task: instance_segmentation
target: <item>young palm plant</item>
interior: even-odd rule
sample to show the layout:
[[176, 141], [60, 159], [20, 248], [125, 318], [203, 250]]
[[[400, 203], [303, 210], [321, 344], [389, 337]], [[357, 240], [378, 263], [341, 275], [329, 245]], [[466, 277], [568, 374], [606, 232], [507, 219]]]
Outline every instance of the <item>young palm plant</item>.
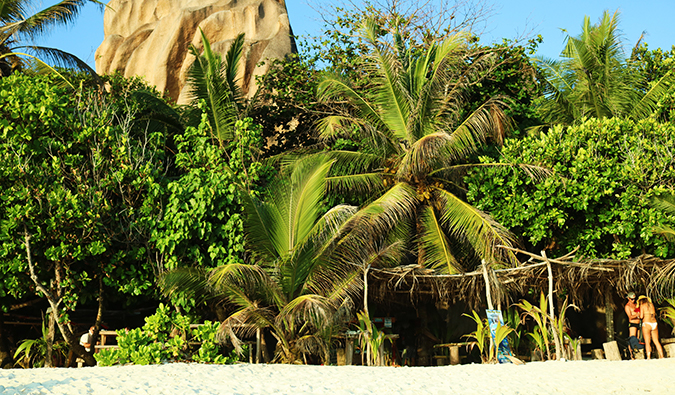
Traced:
[[[22, 41], [26, 40], [30, 41], [44, 35], [56, 26], [65, 26], [73, 22], [84, 5], [91, 2], [103, 6], [101, 2], [94, 0], [63, 0], [42, 10], [33, 13], [29, 12], [35, 2], [28, 0], [0, 0], [0, 76], [7, 76], [15, 70], [20, 70], [26, 65], [22, 56], [36, 59], [41, 64], [45, 66], [43, 59], [59, 66], [77, 68], [88, 72], [92, 75], [96, 75], [95, 71], [84, 62], [76, 56], [58, 49], [32, 45], [21, 45]], [[38, 58], [24, 52], [27, 50], [35, 54]]]
[[362, 147], [358, 152], [334, 151], [330, 153], [336, 160], [335, 173], [329, 179], [332, 187], [358, 193], [371, 197], [370, 201], [354, 220], [362, 230], [383, 234], [397, 230], [406, 230], [408, 243], [419, 264], [442, 273], [461, 273], [484, 258], [487, 262], [501, 261], [515, 261], [514, 255], [494, 248], [499, 244], [510, 246], [514, 244], [514, 236], [489, 216], [463, 200], [462, 177], [473, 165], [469, 161], [490, 137], [501, 141], [507, 121], [503, 111], [503, 103], [497, 99], [489, 101], [467, 116], [462, 116], [462, 94], [471, 72], [481, 68], [483, 60], [475, 59], [468, 66], [466, 58], [466, 35], [458, 34], [424, 48], [406, 48], [402, 35], [395, 32], [389, 40], [381, 40], [379, 27], [369, 19], [364, 23], [362, 39], [371, 49], [366, 72], [371, 80], [371, 88], [365, 91], [357, 91], [352, 83], [337, 76], [327, 76], [319, 84], [320, 98], [344, 100], [349, 106], [349, 111], [324, 118], [319, 125], [323, 138], [329, 139], [344, 135], [358, 139]]
[[269, 330], [277, 340], [276, 361], [291, 363], [302, 361], [305, 354], [317, 354], [327, 363], [330, 339], [350, 315], [353, 295], [359, 290], [360, 278], [358, 267], [342, 265], [329, 257], [333, 248], [343, 233], [342, 228], [355, 211], [353, 206], [340, 205], [325, 211], [323, 205], [327, 174], [333, 162], [319, 157], [309, 157], [295, 163], [287, 176], [273, 184], [269, 193], [269, 200], [263, 201], [244, 192], [243, 197], [246, 248], [250, 263], [225, 265], [204, 273], [193, 271], [177, 271], [167, 274], [162, 281], [163, 288], [168, 294], [190, 290], [208, 291], [210, 296], [218, 299], [235, 309], [221, 327], [237, 348], [241, 345], [240, 338], [257, 330]]
[[589, 16], [584, 17], [581, 34], [577, 37], [567, 37], [567, 42], [561, 54], [563, 59], [559, 61], [541, 58], [535, 60], [544, 78], [544, 95], [540, 101], [539, 112], [545, 121], [551, 123], [573, 124], [585, 117], [607, 118], [616, 117], [627, 117], [633, 119], [642, 119], [653, 113], [659, 100], [669, 91], [675, 82], [675, 74], [672, 70], [659, 80], [649, 86], [645, 77], [629, 70], [627, 58], [624, 53], [619, 28], [619, 15], [618, 11], [611, 15], [606, 10], [598, 24], [591, 24]]
[[200, 28], [203, 50], [202, 54], [196, 46], [190, 46], [190, 52], [196, 58], [188, 73], [188, 83], [191, 89], [192, 98], [196, 101], [203, 100], [206, 104], [208, 117], [215, 137], [223, 144], [227, 140], [234, 138], [234, 126], [236, 121], [245, 117], [244, 99], [238, 84], [238, 69], [244, 46], [244, 34], [239, 34], [234, 40], [223, 59], [219, 53], [213, 51], [209, 41]]

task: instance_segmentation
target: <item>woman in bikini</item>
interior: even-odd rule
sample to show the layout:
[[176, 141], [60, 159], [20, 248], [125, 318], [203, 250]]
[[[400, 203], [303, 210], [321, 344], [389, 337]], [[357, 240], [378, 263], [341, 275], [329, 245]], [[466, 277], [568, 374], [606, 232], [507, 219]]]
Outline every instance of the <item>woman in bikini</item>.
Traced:
[[651, 353], [652, 349], [651, 342], [653, 341], [656, 347], [660, 359], [664, 357], [663, 349], [659, 341], [658, 326], [655, 309], [653, 304], [647, 296], [642, 295], [638, 299], [638, 305], [640, 310], [639, 314], [642, 321], [642, 329], [646, 350], [646, 355], [647, 359], [651, 359]]

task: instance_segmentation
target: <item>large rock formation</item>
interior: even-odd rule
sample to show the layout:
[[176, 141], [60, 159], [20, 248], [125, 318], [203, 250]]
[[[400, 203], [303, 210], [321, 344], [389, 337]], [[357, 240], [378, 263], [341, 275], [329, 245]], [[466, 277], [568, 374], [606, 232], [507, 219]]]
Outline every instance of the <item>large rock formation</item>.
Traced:
[[209, 40], [213, 50], [224, 54], [236, 36], [241, 32], [245, 33], [246, 44], [240, 67], [240, 82], [244, 93], [250, 95], [255, 91], [255, 76], [264, 74], [268, 66], [256, 66], [261, 60], [281, 58], [295, 50], [294, 43], [284, 0], [110, 0], [104, 16], [104, 40], [96, 52], [96, 71], [102, 74], [120, 71], [126, 76], [144, 76], [146, 81], [156, 86], [173, 100], [184, 103], [189, 99], [185, 85], [187, 72], [194, 59], [188, 49], [191, 44], [203, 48], [198, 28], [202, 29]]

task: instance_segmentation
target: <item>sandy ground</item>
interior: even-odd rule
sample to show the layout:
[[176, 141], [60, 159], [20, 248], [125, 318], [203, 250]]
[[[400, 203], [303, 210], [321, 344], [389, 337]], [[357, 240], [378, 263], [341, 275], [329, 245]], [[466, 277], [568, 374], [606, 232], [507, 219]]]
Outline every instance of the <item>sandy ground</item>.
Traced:
[[235, 365], [171, 364], [144, 366], [97, 367], [62, 369], [0, 370], [0, 394], [240, 394], [497, 394], [675, 394], [675, 359], [612, 362], [602, 361], [533, 362], [523, 366], [507, 365], [470, 365], [435, 367], [396, 367], [260, 365], [242, 364]]

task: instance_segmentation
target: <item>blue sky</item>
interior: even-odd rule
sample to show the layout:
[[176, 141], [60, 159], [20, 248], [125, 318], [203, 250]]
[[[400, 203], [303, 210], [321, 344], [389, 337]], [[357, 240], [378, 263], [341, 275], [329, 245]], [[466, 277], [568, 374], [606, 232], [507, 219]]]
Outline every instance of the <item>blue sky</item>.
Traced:
[[[645, 40], [651, 49], [661, 48], [670, 49], [675, 43], [673, 15], [675, 15], [675, 0], [614, 1], [588, 0], [549, 1], [543, 0], [493, 1], [493, 15], [489, 20], [485, 32], [481, 37], [482, 43], [500, 42], [502, 38], [516, 38], [528, 32], [535, 36], [540, 33], [545, 41], [540, 45], [537, 55], [548, 57], [556, 57], [562, 49], [565, 35], [560, 29], [567, 29], [571, 35], [579, 35], [584, 15], [589, 15], [592, 22], [596, 22], [605, 10], [614, 11], [618, 9], [621, 14], [620, 25], [628, 52], [643, 31], [647, 34]], [[94, 62], [94, 54], [103, 39], [103, 14], [97, 7], [89, 5], [83, 10], [75, 25], [70, 28], [58, 28], [39, 44], [54, 47], [73, 53], [93, 66]], [[323, 4], [332, 4], [327, 0], [287, 0], [286, 3], [292, 28], [296, 35], [319, 35], [322, 27], [322, 16], [317, 10]], [[57, 2], [45, 0], [43, 4], [46, 6]]]

